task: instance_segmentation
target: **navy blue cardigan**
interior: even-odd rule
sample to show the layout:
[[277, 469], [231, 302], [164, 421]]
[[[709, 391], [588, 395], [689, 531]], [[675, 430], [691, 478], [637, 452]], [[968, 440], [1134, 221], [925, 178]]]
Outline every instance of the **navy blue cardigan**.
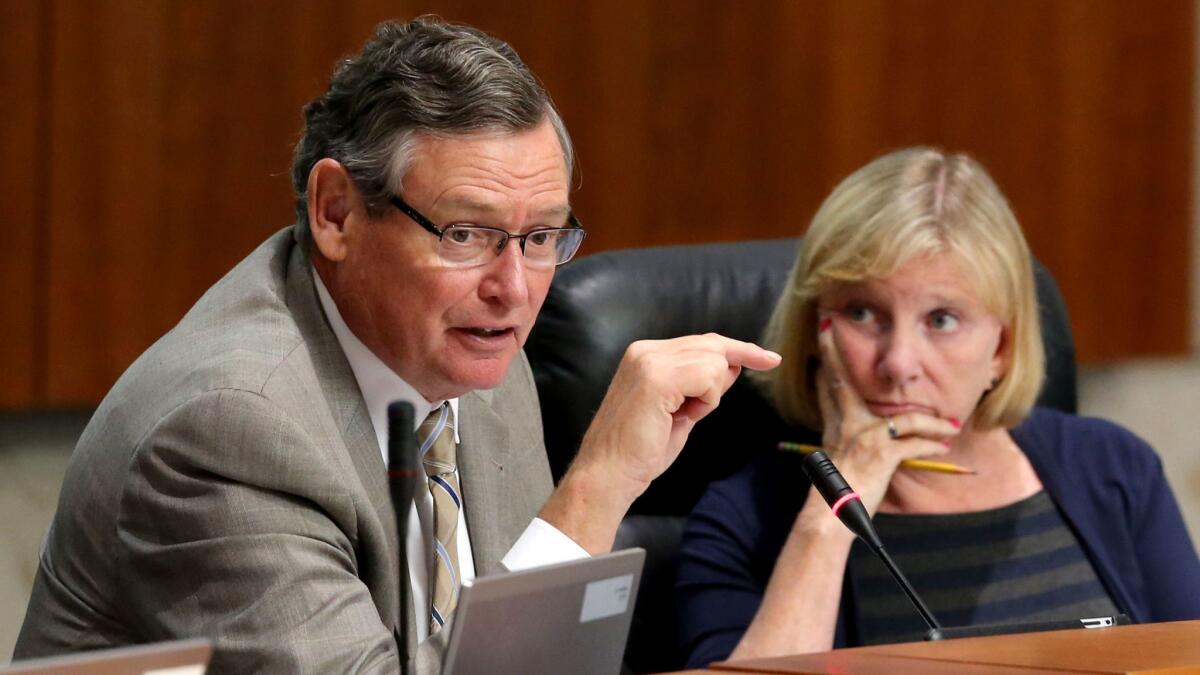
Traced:
[[[1046, 409], [1037, 409], [1011, 433], [1079, 540], [1113, 602], [1136, 623], [1200, 618], [1200, 564], [1157, 456], [1150, 446], [1127, 430], [1103, 420], [1073, 416]], [[791, 452], [765, 456], [726, 479], [714, 483], [693, 510], [684, 531], [677, 588], [680, 637], [690, 668], [727, 658], [754, 617], [776, 560], [810, 488], [800, 466], [801, 457]], [[844, 590], [834, 647], [856, 646], [847, 634], [845, 615], [851, 605], [848, 590]]]

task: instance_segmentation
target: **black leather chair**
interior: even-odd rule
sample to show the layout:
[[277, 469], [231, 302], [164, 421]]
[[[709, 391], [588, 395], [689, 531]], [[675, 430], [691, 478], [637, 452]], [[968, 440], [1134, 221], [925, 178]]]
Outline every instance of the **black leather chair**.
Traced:
[[[582, 258], [558, 270], [540, 316], [526, 346], [538, 388], [550, 462], [556, 481], [569, 465], [627, 346], [638, 339], [662, 339], [709, 331], [757, 342], [796, 256], [799, 239], [784, 239], [662, 247], [608, 252]], [[776, 442], [787, 439], [788, 428], [743, 376], [726, 394], [717, 410], [695, 427], [680, 457], [634, 505], [618, 533], [617, 547], [642, 546], [648, 553], [626, 656], [627, 666], [636, 672], [657, 672], [681, 668], [675, 626], [673, 585], [684, 518], [711, 481], [729, 474], [759, 453], [772, 451]], [[1047, 383], [1038, 403], [1074, 413], [1077, 402], [1074, 345], [1062, 296], [1050, 275], [1039, 263], [1035, 270], [1048, 360]]]

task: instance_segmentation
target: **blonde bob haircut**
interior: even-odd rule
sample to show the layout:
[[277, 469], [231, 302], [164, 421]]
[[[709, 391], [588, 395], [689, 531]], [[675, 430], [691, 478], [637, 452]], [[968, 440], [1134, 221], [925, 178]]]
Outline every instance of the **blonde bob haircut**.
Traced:
[[763, 345], [784, 356], [778, 368], [755, 375], [784, 420], [818, 429], [823, 428], [815, 387], [815, 373], [818, 365], [817, 300], [836, 286], [885, 279], [912, 260], [933, 256], [953, 255], [973, 283], [980, 302], [1005, 325], [1000, 345], [1004, 375], [982, 398], [971, 419], [977, 429], [1014, 426], [1026, 416], [1036, 400], [1044, 378], [1045, 363], [1030, 250], [1004, 197], [980, 163], [963, 154], [948, 154], [931, 148], [910, 148], [875, 159], [842, 181], [817, 211], [803, 239], [802, 249], [764, 332]]

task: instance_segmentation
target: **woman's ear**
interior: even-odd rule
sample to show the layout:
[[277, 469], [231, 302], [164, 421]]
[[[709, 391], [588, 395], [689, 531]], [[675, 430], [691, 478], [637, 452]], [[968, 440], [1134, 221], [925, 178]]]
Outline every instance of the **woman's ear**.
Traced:
[[347, 170], [338, 162], [330, 158], [323, 158], [314, 165], [309, 174], [307, 189], [307, 205], [309, 226], [315, 246], [322, 256], [332, 262], [339, 262], [345, 259], [349, 248], [349, 241], [354, 235], [353, 227], [348, 226], [352, 210], [358, 199], [358, 192]]
[[984, 391], [990, 391], [996, 387], [1009, 370], [1011, 358], [1011, 334], [1008, 327], [1004, 327], [1001, 331], [996, 349], [991, 362], [990, 375], [991, 373], [990, 386]]

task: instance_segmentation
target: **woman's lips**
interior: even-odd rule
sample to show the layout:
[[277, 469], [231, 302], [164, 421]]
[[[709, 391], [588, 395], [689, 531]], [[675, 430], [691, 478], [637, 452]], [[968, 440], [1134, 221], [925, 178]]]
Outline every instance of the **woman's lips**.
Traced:
[[913, 412], [918, 412], [927, 414], [937, 416], [936, 410], [932, 407], [921, 404], [902, 402], [903, 403], [876, 401], [867, 401], [866, 404], [869, 410], [875, 415], [879, 417], [888, 417]]

